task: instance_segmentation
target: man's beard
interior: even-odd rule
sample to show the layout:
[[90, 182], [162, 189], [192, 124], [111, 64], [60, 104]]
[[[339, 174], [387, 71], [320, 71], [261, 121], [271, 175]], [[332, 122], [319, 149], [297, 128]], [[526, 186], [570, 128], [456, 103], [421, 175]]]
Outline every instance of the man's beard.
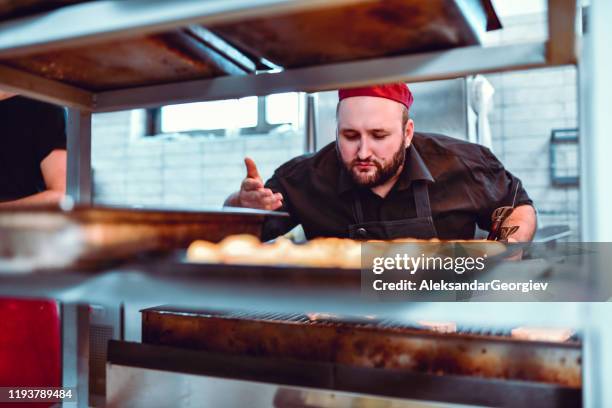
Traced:
[[[395, 152], [390, 162], [386, 166], [376, 160], [370, 160], [364, 161], [357, 159], [355, 159], [349, 164], [344, 163], [346, 169], [355, 183], [360, 186], [368, 188], [373, 188], [382, 185], [394, 177], [405, 162], [406, 150], [405, 142], [403, 140], [400, 148]], [[375, 173], [366, 175], [357, 171], [356, 166], [364, 163], [371, 164], [376, 167]]]

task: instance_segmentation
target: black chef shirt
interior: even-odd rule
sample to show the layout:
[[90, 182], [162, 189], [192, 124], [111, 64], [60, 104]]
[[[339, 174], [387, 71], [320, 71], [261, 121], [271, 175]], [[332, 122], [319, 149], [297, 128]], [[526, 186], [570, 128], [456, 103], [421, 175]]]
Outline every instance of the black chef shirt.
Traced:
[[14, 96], [0, 101], [0, 201], [7, 201], [22, 198], [45, 190], [46, 188], [40, 166], [42, 161], [53, 149], [66, 149], [65, 118], [64, 108], [18, 96]]
[[[416, 211], [411, 183], [421, 179], [427, 181], [434, 223], [439, 239], [473, 239], [476, 223], [484, 230], [490, 229], [492, 211], [498, 207], [511, 205], [519, 180], [506, 170], [497, 158], [486, 147], [441, 135], [415, 132], [411, 145], [407, 148], [406, 163], [398, 180], [384, 199], [369, 190], [356, 185], [338, 158], [334, 141], [316, 153], [297, 157], [279, 167], [266, 183], [266, 187], [283, 194], [284, 200], [280, 211], [286, 211], [291, 215], [290, 219], [273, 217], [265, 221], [261, 239], [267, 240], [287, 232], [297, 224], [301, 224], [308, 239], [316, 237], [348, 237], [349, 225], [357, 223], [354, 212], [355, 193], [361, 198], [365, 222], [376, 221], [391, 221], [416, 217]], [[516, 200], [516, 205], [533, 203], [520, 184]]]

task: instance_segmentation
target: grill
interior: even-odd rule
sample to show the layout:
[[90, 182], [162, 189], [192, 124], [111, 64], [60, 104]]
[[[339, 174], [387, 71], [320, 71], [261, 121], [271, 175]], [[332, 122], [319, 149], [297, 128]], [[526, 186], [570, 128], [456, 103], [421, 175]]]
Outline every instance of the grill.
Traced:
[[218, 353], [256, 357], [283, 358], [334, 363], [357, 367], [399, 370], [439, 376], [447, 375], [553, 384], [577, 389], [581, 387], [582, 356], [580, 339], [577, 335], [564, 342], [530, 341], [513, 338], [508, 328], [490, 329], [471, 327], [460, 327], [454, 332], [442, 332], [416, 322], [408, 323], [365, 316], [361, 317], [298, 313], [292, 314], [237, 311], [211, 311], [191, 310], [168, 306], [143, 310], [142, 338], [144, 343], [169, 346]]

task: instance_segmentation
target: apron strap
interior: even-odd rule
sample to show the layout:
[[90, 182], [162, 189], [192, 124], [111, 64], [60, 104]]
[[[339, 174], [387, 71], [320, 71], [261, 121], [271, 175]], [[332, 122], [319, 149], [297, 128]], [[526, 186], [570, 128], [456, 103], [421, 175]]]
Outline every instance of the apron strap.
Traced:
[[[416, 212], [416, 216], [420, 218], [425, 217], [429, 217], [432, 215], [427, 182], [423, 180], [414, 181], [412, 186]], [[363, 209], [360, 197], [357, 191], [353, 191], [353, 214], [357, 225], [358, 224], [364, 223]]]
[[428, 190], [428, 186], [426, 181], [421, 180], [413, 182], [413, 193], [415, 202], [416, 212], [417, 217], [431, 217], [432, 214], [431, 209]]
[[[427, 217], [431, 217], [431, 205], [429, 201], [429, 188], [425, 180], [420, 180], [412, 182], [412, 193], [414, 197], [414, 203], [416, 210], [416, 214], [418, 218]], [[361, 204], [361, 199], [357, 191], [353, 190], [353, 215], [355, 218], [355, 224], [362, 224], [364, 219], [363, 214], [363, 207]]]

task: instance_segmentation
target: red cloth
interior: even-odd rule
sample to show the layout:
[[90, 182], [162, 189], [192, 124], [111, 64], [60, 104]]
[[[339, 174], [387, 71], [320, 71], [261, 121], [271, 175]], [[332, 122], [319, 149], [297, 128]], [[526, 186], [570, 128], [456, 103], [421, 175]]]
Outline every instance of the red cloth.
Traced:
[[395, 101], [404, 105], [409, 110], [413, 102], [413, 96], [407, 85], [404, 83], [394, 83], [390, 84], [372, 86], [338, 90], [339, 101], [347, 98], [357, 96], [369, 96], [385, 98]]
[[[0, 386], [30, 387], [34, 386], [61, 387], [61, 349], [59, 316], [56, 301], [46, 300], [0, 299]], [[25, 404], [21, 403], [13, 405], [22, 407], [47, 406], [51, 404]], [[0, 403], [0, 407], [8, 406]]]

